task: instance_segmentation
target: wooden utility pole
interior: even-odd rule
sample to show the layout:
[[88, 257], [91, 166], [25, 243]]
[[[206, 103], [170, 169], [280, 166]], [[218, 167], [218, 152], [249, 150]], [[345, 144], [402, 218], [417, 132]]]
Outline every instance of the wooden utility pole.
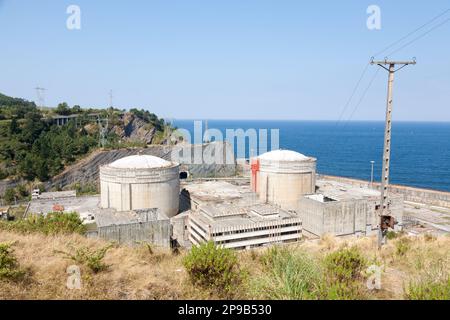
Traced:
[[[393, 228], [395, 221], [391, 214], [388, 189], [389, 183], [390, 164], [391, 144], [392, 120], [393, 91], [394, 75], [396, 72], [408, 65], [415, 65], [417, 61], [389, 61], [386, 59], [383, 61], [373, 61], [373, 58], [370, 64], [380, 66], [389, 72], [388, 81], [388, 89], [386, 113], [385, 128], [384, 145], [382, 169], [381, 182], [381, 197], [379, 213], [378, 242], [378, 247], [381, 248], [386, 242], [386, 235], [389, 228]], [[396, 69], [396, 65], [402, 65]]]

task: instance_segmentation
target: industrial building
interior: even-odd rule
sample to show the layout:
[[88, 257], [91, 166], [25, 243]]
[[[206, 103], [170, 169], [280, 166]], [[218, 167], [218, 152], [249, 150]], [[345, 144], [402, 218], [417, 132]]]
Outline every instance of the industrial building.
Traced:
[[202, 181], [186, 184], [181, 194], [181, 210], [189, 210], [184, 219], [175, 220], [174, 229], [174, 238], [183, 240], [187, 237], [194, 246], [205, 241], [213, 241], [217, 244], [228, 248], [243, 249], [278, 243], [297, 241], [302, 238], [302, 225], [301, 220], [296, 214], [282, 209], [278, 206], [264, 203], [258, 197], [250, 188], [247, 182], [237, 182], [233, 183], [222, 181]]
[[[378, 229], [379, 221], [380, 200], [381, 196], [379, 191], [376, 190], [335, 181], [325, 180], [318, 180], [317, 185], [318, 189], [316, 194], [304, 196], [299, 199], [298, 211], [303, 224], [303, 234], [314, 237], [320, 237], [326, 234], [331, 234], [337, 236], [341, 236], [357, 234], [362, 235], [370, 235]], [[397, 223], [396, 228], [400, 229], [403, 221], [403, 196], [391, 194], [389, 208]]]
[[101, 208], [112, 208], [118, 211], [126, 211], [153, 208], [158, 208], [169, 218], [177, 214], [179, 209], [179, 193], [180, 189], [179, 180], [179, 164], [168, 161], [154, 156], [146, 155], [134, 155], [114, 161], [110, 164], [100, 167]]
[[206, 241], [212, 241], [217, 244], [226, 248], [241, 249], [247, 249], [271, 244], [293, 242], [300, 240], [302, 235], [302, 224], [300, 218], [293, 214], [273, 206], [265, 204], [248, 207], [233, 207], [228, 205], [210, 206], [201, 207], [199, 211], [191, 213], [188, 221], [189, 239], [195, 246]]
[[252, 160], [251, 167], [251, 182], [252, 190], [257, 193], [261, 201], [281, 206], [284, 210], [297, 211], [298, 201], [301, 196], [315, 193], [316, 177], [316, 165], [317, 159], [308, 157], [296, 152], [287, 150], [276, 150], [264, 154]]
[[118, 212], [113, 209], [100, 209], [92, 211], [95, 217], [95, 225], [88, 230], [87, 237], [98, 237], [110, 241], [114, 241], [120, 244], [125, 244], [132, 245], [144, 242], [153, 244], [162, 247], [170, 247], [171, 233], [171, 227], [169, 218], [163, 214], [159, 209], [146, 209], [123, 212]]
[[[289, 150], [278, 150], [266, 153], [250, 161], [241, 162], [246, 167], [241, 171], [250, 173], [240, 177], [182, 180], [180, 185], [179, 164], [149, 155], [135, 155], [122, 158], [100, 168], [100, 196], [76, 197], [74, 192], [65, 192], [40, 194], [31, 201], [29, 211], [33, 213], [45, 213], [55, 211], [76, 211], [88, 223], [95, 225], [89, 230], [89, 235], [128, 244], [144, 241], [162, 246], [176, 245], [188, 247], [210, 240], [226, 248], [245, 249], [273, 244], [299, 241], [304, 236], [311, 238], [320, 237], [326, 234], [341, 236], [357, 234], [369, 235], [378, 228], [381, 195], [379, 191], [363, 186], [316, 178], [316, 159]], [[389, 208], [397, 223], [396, 229], [402, 226], [403, 197], [392, 193], [389, 198]]]

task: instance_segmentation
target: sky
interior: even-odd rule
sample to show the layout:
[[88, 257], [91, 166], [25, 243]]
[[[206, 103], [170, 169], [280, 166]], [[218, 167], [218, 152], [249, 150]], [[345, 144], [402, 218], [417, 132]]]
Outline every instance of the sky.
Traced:
[[[351, 103], [345, 108], [357, 81], [372, 55], [430, 20], [450, 7], [449, 0], [417, 1], [349, 0], [345, 1], [231, 0], [200, 1], [196, 0], [125, 1], [87, 0], [42, 0], [38, 1], [0, 0], [0, 93], [37, 101], [36, 86], [46, 88], [46, 105], [55, 106], [60, 102], [87, 107], [108, 107], [109, 91], [113, 90], [113, 105], [119, 108], [144, 108], [163, 117], [177, 119], [350, 120], [384, 120], [386, 100], [387, 72], [370, 65]], [[394, 88], [394, 120], [409, 121], [450, 121], [450, 21], [388, 58], [406, 60], [416, 57], [418, 65], [406, 67], [397, 73]], [[68, 5], [78, 5], [81, 11], [81, 30], [69, 30], [65, 24], [70, 15], [66, 12]], [[369, 5], [378, 5], [381, 13], [381, 30], [371, 30], [366, 26]], [[360, 98], [376, 72], [376, 76], [364, 99]], [[404, 41], [410, 40], [429, 29], [431, 25]], [[390, 52], [385, 52], [377, 57], [382, 59]], [[450, 16], [449, 12], [435, 23]]]

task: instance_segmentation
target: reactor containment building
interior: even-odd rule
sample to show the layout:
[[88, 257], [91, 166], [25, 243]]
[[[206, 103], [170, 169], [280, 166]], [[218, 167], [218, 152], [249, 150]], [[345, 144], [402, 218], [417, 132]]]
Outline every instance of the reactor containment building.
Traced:
[[158, 157], [147, 155], [135, 155], [123, 158], [104, 166], [100, 167], [101, 208], [113, 208], [118, 211], [126, 211], [153, 208], [158, 208], [169, 218], [174, 216], [178, 213], [179, 207], [179, 193], [180, 189], [179, 178], [179, 164], [162, 159]]

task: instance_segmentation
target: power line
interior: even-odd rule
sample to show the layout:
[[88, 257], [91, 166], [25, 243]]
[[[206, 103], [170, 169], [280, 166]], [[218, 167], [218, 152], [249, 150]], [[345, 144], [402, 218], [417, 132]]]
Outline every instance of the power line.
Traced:
[[336, 126], [339, 124], [348, 107], [353, 99], [354, 96], [362, 81], [362, 80], [367, 72], [370, 63], [368, 63], [361, 74], [351, 94], [340, 115], [337, 122], [336, 121]]
[[392, 43], [388, 46], [386, 47], [382, 50], [373, 55], [373, 57], [375, 57], [385, 52], [391, 48], [398, 44], [404, 40], [408, 38], [415, 33], [419, 31], [435, 21], [447, 13], [450, 12], [450, 9], [446, 9], [438, 15], [433, 18], [424, 24], [417, 28], [412, 31], [406, 35], [402, 37], [398, 40]]
[[369, 90], [373, 84], [380, 70], [381, 69], [377, 69], [370, 81], [368, 85], [361, 96], [358, 102], [355, 106], [349, 118], [346, 122], [345, 125], [347, 125], [349, 121], [351, 121], [354, 115], [363, 101]]
[[[450, 8], [445, 10], [425, 23], [389, 45], [382, 50], [373, 55], [373, 58], [385, 52], [389, 49], [395, 46], [408, 38], [417, 32], [421, 30], [434, 22], [449, 12], [450, 12]], [[344, 115], [352, 101], [367, 71], [368, 67], [370, 64], [369, 62], [365, 67], [354, 88], [346, 104], [345, 104], [336, 124], [336, 126], [341, 122]], [[426, 32], [415, 38], [389, 54], [388, 56], [392, 55], [398, 52], [408, 46], [417, 41], [441, 26], [450, 21], [450, 17]], [[370, 83], [369, 89], [371, 85]]]
[[426, 32], [422, 34], [410, 41], [405, 44], [399, 48], [390, 53], [388, 56], [390, 56], [400, 51], [409, 46], [415, 42], [419, 40], [438, 28], [442, 26], [450, 21], [450, 18], [447, 18], [442, 22], [436, 25], [432, 28]]

